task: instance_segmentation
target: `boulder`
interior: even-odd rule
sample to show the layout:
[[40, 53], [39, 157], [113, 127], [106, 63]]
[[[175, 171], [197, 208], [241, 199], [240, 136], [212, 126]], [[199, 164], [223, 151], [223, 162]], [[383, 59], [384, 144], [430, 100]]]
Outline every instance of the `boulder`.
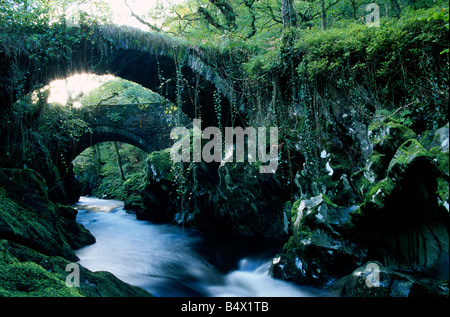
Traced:
[[429, 131], [424, 133], [424, 137], [420, 140], [422, 145], [431, 153], [435, 156], [435, 162], [440, 174], [438, 175], [437, 180], [438, 189], [437, 192], [439, 205], [445, 208], [449, 212], [449, 123], [447, 125], [435, 131]]
[[448, 254], [449, 238], [446, 223], [448, 219], [448, 213], [440, 207], [436, 198], [437, 185], [436, 181], [438, 173], [434, 163], [434, 157], [416, 139], [410, 139], [403, 143], [395, 153], [387, 168], [387, 177], [375, 184], [365, 197], [365, 201], [352, 216], [350, 223], [355, 233], [368, 248], [369, 255], [387, 265], [398, 270], [406, 270], [418, 273], [426, 274], [435, 278], [448, 278]]
[[390, 118], [386, 118], [373, 122], [369, 127], [369, 139], [373, 150], [379, 153], [387, 155], [390, 160], [402, 143], [410, 139], [416, 138], [417, 136], [412, 130], [405, 126]]
[[[332, 283], [338, 294], [346, 296], [406, 296], [448, 293], [448, 289], [436, 288], [440, 280], [448, 280], [449, 271], [448, 198], [448, 153], [446, 149], [445, 128], [428, 135], [424, 144], [413, 131], [392, 119], [375, 121], [369, 128], [372, 152], [367, 156], [365, 167], [350, 176], [349, 186], [342, 187], [345, 191], [355, 190], [362, 202], [348, 199], [355, 204], [345, 206], [345, 199], [336, 200], [337, 196], [330, 189], [334, 188], [328, 185], [323, 193], [307, 199], [303, 198], [294, 203], [291, 212], [291, 222], [292, 236], [285, 245], [282, 252], [274, 258], [271, 270], [274, 277], [299, 283], [325, 287]], [[389, 281], [384, 288], [360, 288], [365, 281], [363, 264], [370, 259], [376, 261]], [[429, 279], [426, 283], [418, 277]], [[346, 207], [337, 206], [337, 201]]]
[[355, 297], [429, 297], [448, 296], [448, 283], [436, 282], [431, 283], [427, 280], [421, 281], [409, 275], [392, 270], [378, 262], [374, 261], [369, 261], [364, 265], [356, 269], [350, 274], [335, 281], [329, 286], [329, 290], [340, 296]]
[[[47, 256], [25, 246], [13, 243], [13, 242], [0, 239], [0, 277], [0, 296], [15, 297], [19, 296], [38, 297], [147, 297], [152, 295], [140, 288], [123, 282], [110, 273], [101, 271], [97, 272], [92, 272], [80, 265], [72, 263], [68, 260], [58, 256]], [[69, 264], [71, 269], [76, 265], [79, 269], [79, 287], [67, 287], [66, 282], [73, 269], [67, 270]]]
[[175, 178], [175, 174], [170, 156], [170, 149], [166, 149], [161, 151], [156, 151], [150, 154], [147, 160], [147, 178], [145, 181], [145, 188], [139, 195], [135, 194], [129, 197], [125, 207], [136, 212], [137, 218], [143, 220], [150, 220], [156, 222], [172, 222], [177, 210], [176, 194], [176, 189], [174, 186]]
[[274, 277], [296, 282], [297, 283], [324, 287], [331, 281], [337, 278], [350, 273], [356, 263], [363, 264], [365, 257], [365, 249], [356, 245], [349, 240], [343, 226], [348, 220], [350, 215], [355, 211], [356, 207], [340, 207], [334, 204], [324, 194], [310, 199], [303, 199], [294, 203], [291, 213], [291, 220], [293, 236], [283, 248], [283, 252], [274, 259], [271, 271]]
[[284, 238], [288, 231], [288, 216], [284, 214], [284, 208], [287, 198], [287, 194], [278, 176], [273, 174], [260, 174], [259, 169], [259, 163], [210, 163], [200, 162], [175, 166], [170, 157], [170, 148], [162, 151], [152, 153], [148, 160], [148, 174], [147, 185], [141, 195], [144, 208], [136, 213], [139, 219], [145, 219], [160, 222], [172, 222], [181, 225], [191, 226], [205, 232], [213, 232], [219, 235], [251, 237], [259, 237], [279, 240]]

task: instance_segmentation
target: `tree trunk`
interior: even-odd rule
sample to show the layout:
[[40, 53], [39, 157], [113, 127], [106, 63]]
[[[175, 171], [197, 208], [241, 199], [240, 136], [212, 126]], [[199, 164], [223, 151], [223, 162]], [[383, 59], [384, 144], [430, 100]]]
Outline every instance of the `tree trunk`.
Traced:
[[321, 0], [321, 27], [324, 32], [326, 29], [326, 15], [325, 0]]
[[209, 0], [209, 2], [218, 8], [224, 16], [227, 22], [228, 28], [232, 30], [236, 29], [237, 28], [236, 21], [236, 15], [233, 8], [227, 1], [223, 0]]
[[114, 145], [116, 153], [117, 161], [119, 169], [119, 172], [122, 180], [125, 181], [127, 181], [126, 180], [123, 169], [122, 164], [122, 162], [118, 146], [117, 142], [115, 140]]
[[297, 25], [297, 18], [295, 10], [293, 4], [293, 0], [282, 0], [282, 15], [283, 25], [284, 29], [291, 27], [296, 27]]

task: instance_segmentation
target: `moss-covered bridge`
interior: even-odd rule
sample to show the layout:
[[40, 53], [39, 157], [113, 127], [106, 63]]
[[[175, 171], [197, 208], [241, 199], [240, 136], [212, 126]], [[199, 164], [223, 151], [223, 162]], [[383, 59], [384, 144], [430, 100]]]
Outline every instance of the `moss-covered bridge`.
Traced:
[[[145, 32], [126, 27], [102, 26], [92, 28], [72, 27], [36, 31], [22, 32], [13, 38], [21, 37], [22, 41], [11, 43], [11, 36], [0, 33], [0, 115], [21, 97], [43, 86], [56, 79], [64, 78], [76, 73], [87, 72], [100, 75], [109, 74], [135, 82], [158, 93], [171, 102], [181, 105], [183, 112], [193, 118], [203, 106], [202, 118], [204, 122], [216, 120], [214, 112], [206, 110], [214, 104], [214, 93], [220, 86], [222, 95], [227, 96], [226, 85], [221, 85], [222, 80], [208, 64], [207, 54], [179, 39], [160, 34]], [[102, 106], [89, 110], [85, 110], [85, 119], [90, 125], [92, 133], [87, 133], [74, 150], [75, 155], [89, 145], [104, 141], [123, 141], [137, 146], [147, 151], [158, 149], [168, 145], [170, 118], [165, 110], [167, 103], [158, 104], [113, 106]], [[227, 98], [223, 98], [224, 108], [228, 103]], [[119, 119], [115, 121], [112, 113]]]

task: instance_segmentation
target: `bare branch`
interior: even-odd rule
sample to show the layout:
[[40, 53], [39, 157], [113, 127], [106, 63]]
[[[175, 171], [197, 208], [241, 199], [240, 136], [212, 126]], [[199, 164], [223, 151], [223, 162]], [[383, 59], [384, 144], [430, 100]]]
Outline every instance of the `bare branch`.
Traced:
[[156, 32], [161, 32], [163, 31], [159, 28], [153, 25], [148, 22], [143, 20], [141, 17], [134, 13], [134, 12], [127, 2], [127, 0], [124, 0], [125, 5], [126, 5], [131, 12], [131, 15], [135, 18], [141, 23], [147, 26], [152, 30]]

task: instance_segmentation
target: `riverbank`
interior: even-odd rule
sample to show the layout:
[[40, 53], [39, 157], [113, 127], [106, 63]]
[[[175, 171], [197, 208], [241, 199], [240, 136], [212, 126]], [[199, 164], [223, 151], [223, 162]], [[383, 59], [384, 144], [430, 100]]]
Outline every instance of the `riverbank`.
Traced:
[[73, 208], [52, 203], [48, 198], [45, 183], [37, 173], [32, 170], [16, 170], [0, 169], [0, 297], [7, 297], [81, 297], [85, 296], [90, 297], [151, 296], [148, 292], [123, 282], [110, 273], [106, 272], [92, 272], [79, 265], [79, 287], [67, 287], [66, 282], [72, 270], [67, 270], [68, 266], [79, 259], [73, 250], [95, 242], [94, 236], [82, 226], [74, 222], [77, 212]]

